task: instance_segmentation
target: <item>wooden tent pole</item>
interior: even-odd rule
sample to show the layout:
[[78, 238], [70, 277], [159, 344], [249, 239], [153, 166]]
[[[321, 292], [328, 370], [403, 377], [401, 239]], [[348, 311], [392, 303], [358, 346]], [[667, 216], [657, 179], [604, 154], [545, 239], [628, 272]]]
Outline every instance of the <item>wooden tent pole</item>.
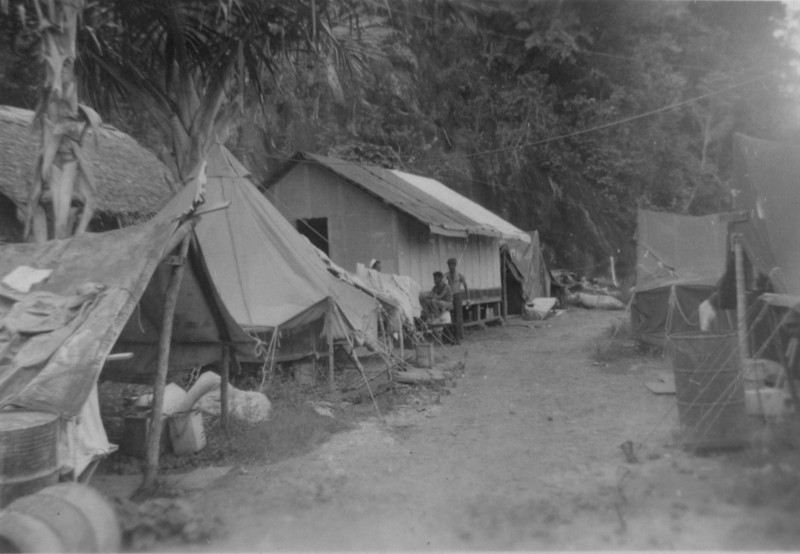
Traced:
[[172, 265], [172, 270], [166, 290], [158, 355], [158, 364], [154, 382], [153, 404], [149, 429], [144, 478], [141, 488], [148, 489], [154, 487], [157, 474], [160, 451], [160, 441], [163, 429], [163, 403], [168, 369], [174, 317], [179, 291], [185, 268], [185, 262], [192, 235], [186, 234], [180, 246], [180, 252], [177, 258], [168, 258], [168, 262]]
[[740, 355], [743, 361], [749, 357], [749, 351], [747, 339], [747, 326], [746, 315], [747, 311], [745, 290], [744, 261], [743, 251], [741, 243], [741, 235], [737, 233], [733, 235], [735, 263], [735, 276], [736, 290], [737, 312], [737, 321], [738, 339]]
[[501, 290], [502, 294], [501, 315], [504, 321], [507, 319], [508, 312], [507, 287], [507, 263], [506, 258], [501, 249]]
[[329, 329], [327, 338], [328, 348], [328, 382], [330, 390], [333, 391], [335, 387], [334, 370], [335, 366], [334, 359], [334, 342], [330, 331], [330, 326]]
[[229, 392], [228, 394], [229, 384], [230, 366], [231, 362], [233, 346], [223, 345], [220, 389], [221, 419], [221, 425], [223, 430], [227, 433], [229, 426]]

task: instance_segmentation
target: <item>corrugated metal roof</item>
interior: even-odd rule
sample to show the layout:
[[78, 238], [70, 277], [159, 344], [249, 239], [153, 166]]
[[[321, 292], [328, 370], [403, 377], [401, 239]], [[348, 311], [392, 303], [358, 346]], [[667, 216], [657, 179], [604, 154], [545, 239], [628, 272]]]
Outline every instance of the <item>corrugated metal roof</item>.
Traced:
[[314, 161], [416, 219], [428, 225], [432, 233], [449, 236], [465, 236], [469, 234], [498, 237], [503, 236], [503, 232], [495, 226], [475, 220], [466, 213], [450, 203], [413, 184], [392, 170], [370, 165], [356, 163], [310, 153], [300, 152], [292, 158], [294, 162], [305, 160]]
[[440, 182], [430, 178], [395, 170], [390, 171], [397, 176], [426, 193], [438, 199], [470, 217], [474, 221], [484, 226], [494, 229], [501, 234], [502, 238], [510, 240], [518, 240], [530, 244], [531, 238], [529, 234], [508, 222], [479, 204], [460, 194]]

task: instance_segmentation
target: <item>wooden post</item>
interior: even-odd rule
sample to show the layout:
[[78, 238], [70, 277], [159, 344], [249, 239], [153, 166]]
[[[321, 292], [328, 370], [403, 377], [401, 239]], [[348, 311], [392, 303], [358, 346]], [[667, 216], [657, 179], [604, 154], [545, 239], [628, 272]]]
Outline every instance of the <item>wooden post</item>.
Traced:
[[141, 488], [148, 489], [154, 487], [157, 474], [160, 451], [160, 441], [163, 429], [163, 403], [168, 369], [174, 317], [179, 291], [185, 268], [185, 262], [192, 234], [186, 234], [180, 245], [180, 252], [176, 260], [170, 262], [173, 266], [166, 290], [161, 332], [159, 344], [157, 371], [154, 380], [153, 403], [149, 430], [144, 478]]
[[229, 380], [232, 351], [233, 346], [223, 345], [222, 358], [220, 391], [221, 417], [221, 427], [226, 433], [229, 429]]
[[616, 275], [615, 267], [615, 263], [614, 256], [610, 256], [610, 269], [612, 280], [614, 287], [618, 287], [619, 286]]
[[501, 253], [501, 293], [502, 298], [501, 309], [501, 314], [500, 314], [504, 321], [506, 320], [507, 316], [507, 285], [506, 281], [507, 275], [507, 270], [505, 256]]
[[749, 351], [747, 337], [747, 320], [746, 318], [747, 310], [745, 289], [744, 260], [740, 234], [734, 234], [733, 239], [734, 246], [735, 264], [736, 297], [737, 301], [737, 323], [739, 350], [742, 360], [749, 358]]
[[328, 380], [329, 388], [332, 392], [335, 387], [335, 376], [334, 372], [335, 368], [334, 357], [334, 342], [329, 328], [327, 340], [328, 344]]

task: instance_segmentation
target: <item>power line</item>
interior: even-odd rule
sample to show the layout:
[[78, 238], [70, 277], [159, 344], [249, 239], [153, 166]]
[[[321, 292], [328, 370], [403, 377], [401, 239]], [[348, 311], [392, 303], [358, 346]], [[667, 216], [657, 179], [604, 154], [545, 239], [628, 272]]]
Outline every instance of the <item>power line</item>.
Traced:
[[[414, 161], [427, 163], [438, 162], [445, 162], [453, 160], [473, 158], [487, 155], [513, 151], [536, 146], [606, 129], [640, 119], [648, 117], [686, 105], [760, 81], [772, 75], [774, 70], [760, 76], [720, 89], [641, 113], [584, 129], [512, 146], [475, 152], [466, 154], [432, 158], [419, 158]], [[286, 159], [280, 156], [269, 155], [265, 157], [282, 160]], [[351, 163], [347, 161], [337, 162], [333, 161], [332, 164], [340, 163], [345, 166]]]
[[514, 146], [495, 149], [469, 154], [439, 158], [432, 158], [417, 160], [425, 162], [446, 161], [454, 159], [462, 159], [522, 149], [561, 140], [609, 128], [636, 120], [644, 118], [707, 98], [720, 94], [763, 80], [774, 72], [770, 72], [755, 78], [720, 89], [639, 114], [588, 128]]

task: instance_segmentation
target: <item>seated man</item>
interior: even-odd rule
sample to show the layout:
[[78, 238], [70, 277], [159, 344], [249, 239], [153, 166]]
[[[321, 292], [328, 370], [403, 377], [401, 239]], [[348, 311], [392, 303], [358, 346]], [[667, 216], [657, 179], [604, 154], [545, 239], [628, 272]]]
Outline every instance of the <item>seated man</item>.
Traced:
[[440, 317], [442, 313], [453, 309], [452, 298], [452, 294], [450, 286], [445, 282], [443, 273], [440, 271], [433, 272], [434, 286], [429, 292], [420, 294], [420, 302], [422, 309], [422, 319], [428, 321], [434, 320]]

